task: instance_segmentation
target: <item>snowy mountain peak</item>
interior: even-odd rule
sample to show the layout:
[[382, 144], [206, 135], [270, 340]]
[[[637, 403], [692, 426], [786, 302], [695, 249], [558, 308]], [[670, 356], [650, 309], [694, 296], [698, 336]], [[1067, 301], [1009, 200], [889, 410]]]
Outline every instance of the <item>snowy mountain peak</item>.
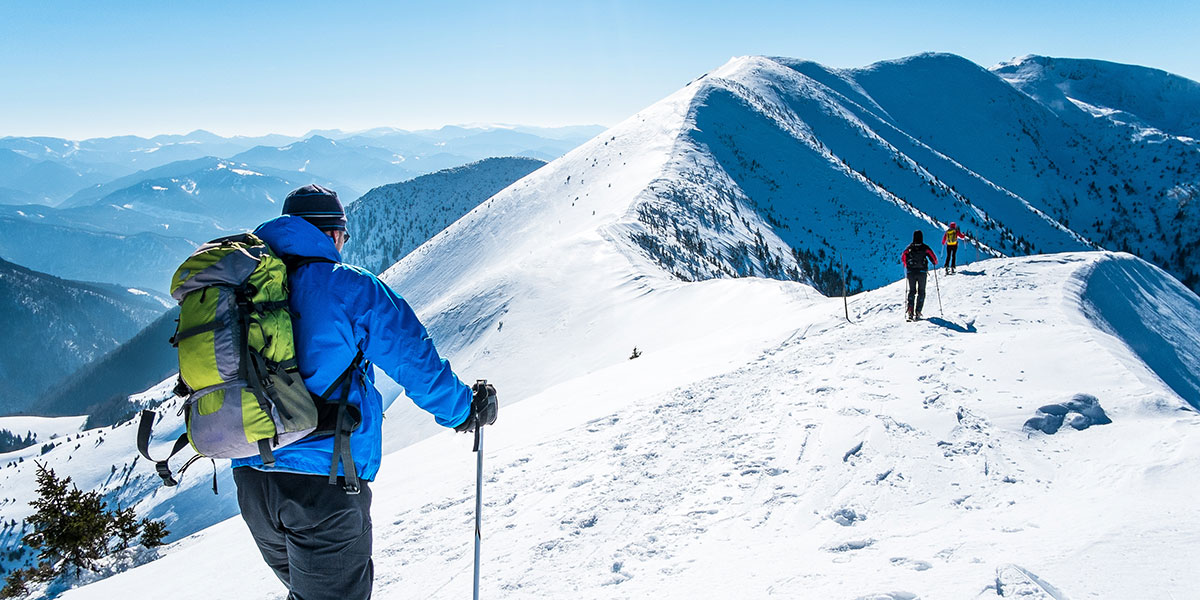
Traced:
[[995, 66], [992, 71], [1021, 90], [1048, 105], [1059, 114], [1069, 118], [1079, 112], [1098, 117], [1103, 117], [1122, 125], [1154, 129], [1169, 135], [1200, 139], [1200, 83], [1154, 68], [1088, 59], [1057, 58], [1029, 55]]

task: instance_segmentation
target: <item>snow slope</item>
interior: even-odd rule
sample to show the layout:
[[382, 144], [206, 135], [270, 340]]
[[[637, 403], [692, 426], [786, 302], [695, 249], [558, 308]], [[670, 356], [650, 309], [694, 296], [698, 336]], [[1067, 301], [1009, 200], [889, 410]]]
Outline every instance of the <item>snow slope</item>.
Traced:
[[[1111, 260], [1187, 316], [1194, 295], [1130, 256], [1097, 253], [989, 261], [932, 287], [926, 315], [939, 289], [948, 315], [906, 326], [899, 320], [898, 250], [917, 226], [929, 231], [950, 219], [969, 223], [981, 256], [1095, 246], [1034, 203], [1038, 164], [1013, 166], [1008, 150], [1043, 152], [1038, 135], [1072, 133], [1052, 113], [989, 72], [945, 54], [881, 64], [860, 72], [832, 72], [815, 64], [757, 57], [738, 58], [501, 191], [389, 269], [382, 276], [415, 306], [458, 373], [466, 380], [487, 377], [500, 388], [506, 415], [489, 435], [489, 594], [515, 597], [827, 596], [966, 598], [1029, 573], [1082, 598], [1113, 591], [1120, 598], [1144, 589], [1190, 591], [1183, 562], [1157, 549], [1189, 547], [1195, 519], [1168, 503], [1187, 492], [1198, 455], [1186, 434], [1195, 423], [1186, 377], [1170, 374], [1171, 358], [1195, 372], [1195, 358], [1176, 346], [1197, 339], [1194, 321], [1155, 316], [1142, 296], [1130, 296], [1130, 310], [1162, 321], [1144, 329], [1129, 328], [1121, 310], [1095, 300], [1118, 292], [1090, 274]], [[460, 595], [470, 586], [470, 441], [443, 434], [405, 448], [439, 429], [405, 400], [388, 409], [385, 477], [375, 487], [379, 597]], [[279, 597], [278, 589], [236, 520], [181, 542], [165, 559], [66, 596], [95, 597], [151, 588], [186, 561], [220, 564], [228, 579], [172, 586], [219, 597]], [[212, 500], [204, 472], [165, 492], [147, 466], [113, 462], [103, 476], [90, 475], [116, 498], [139, 503], [139, 513], [177, 517], [176, 533], [186, 532], [229, 508], [230, 495]], [[1114, 423], [1054, 434], [1029, 434], [1022, 425], [1036, 416], [1082, 425], [1088, 397], [1097, 399]], [[854, 324], [845, 323], [839, 302], [788, 279], [811, 281], [829, 291], [845, 263], [853, 272], [853, 287], [881, 287], [854, 297]], [[982, 116], [965, 108], [947, 112], [940, 81], [950, 75], [973, 94], [967, 100], [1000, 106]], [[182, 426], [168, 402], [158, 430], [164, 443]], [[1139, 336], [1158, 342], [1164, 362], [1136, 353]], [[990, 156], [961, 132], [1001, 144]], [[967, 127], [947, 138], [949, 126], [1000, 123], [984, 132]]]
[[[939, 283], [946, 315], [909, 325], [900, 320], [901, 282], [853, 297], [849, 306], [854, 323], [844, 320], [840, 299], [803, 298], [802, 286], [755, 279], [693, 283], [651, 294], [665, 309], [696, 310], [675, 294], [760, 300], [752, 309], [767, 329], [711, 328], [695, 342], [729, 349], [727, 361], [698, 368], [687, 346], [666, 347], [559, 384], [506, 409], [487, 436], [483, 592], [486, 597], [679, 598], [705, 597], [977, 598], [1015, 595], [1015, 574], [1027, 572], [1071, 598], [1184, 598], [1200, 593], [1187, 568], [1187, 554], [1164, 550], [1195, 547], [1200, 518], [1176, 500], [1191, 494], [1191, 475], [1200, 464], [1196, 412], [1144, 362], [1129, 339], [1105, 331], [1129, 315], [1090, 304], [1088, 290], [1116, 295], [1113, 276], [1123, 274], [1160, 283], [1168, 306], [1196, 306], [1196, 298], [1161, 271], [1123, 254], [1087, 253], [985, 261]], [[473, 469], [468, 437], [445, 433], [389, 455], [374, 491], [376, 598], [452, 598], [468, 594], [471, 586]], [[161, 560], [62, 595], [64, 599], [151, 597], [169, 580], [176, 598], [283, 598], [238, 518], [168, 547]], [[1048, 435], [1021, 427], [1040, 407], [1066, 402], [1082, 393], [1096, 398], [1113, 423]], [[1197, 324], [1159, 316], [1154, 322], [1200, 340]], [[222, 570], [216, 581], [199, 564]]]

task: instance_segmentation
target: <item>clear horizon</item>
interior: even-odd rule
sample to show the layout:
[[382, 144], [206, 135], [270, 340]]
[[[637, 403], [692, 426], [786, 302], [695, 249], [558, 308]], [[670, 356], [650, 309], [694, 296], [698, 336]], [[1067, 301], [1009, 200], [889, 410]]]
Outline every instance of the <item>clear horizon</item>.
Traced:
[[239, 4], [222, 0], [197, 6], [135, 1], [115, 5], [9, 3], [0, 7], [6, 33], [0, 40], [0, 137], [34, 135], [81, 139], [127, 135], [185, 134], [200, 128], [223, 136], [300, 135], [314, 129], [360, 130], [381, 127], [415, 130], [467, 123], [508, 123], [534, 126], [613, 125], [736, 56], [754, 54], [804, 58], [837, 68], [858, 67], [928, 51], [956, 53], [985, 67], [1026, 54], [1097, 59], [1156, 68], [1195, 80], [1200, 78], [1200, 56], [1193, 43], [1200, 33], [1200, 3], [1160, 2], [1151, 8], [1143, 3], [1065, 1], [1051, 6], [1024, 0], [983, 8], [936, 1], [905, 5], [875, 1], [850, 1], [832, 7], [803, 2], [768, 1], [734, 6], [704, 0], [639, 3], [616, 1], [570, 4], [525, 1], [498, 4], [473, 1], [431, 7], [372, 2], [346, 7], [306, 1]]

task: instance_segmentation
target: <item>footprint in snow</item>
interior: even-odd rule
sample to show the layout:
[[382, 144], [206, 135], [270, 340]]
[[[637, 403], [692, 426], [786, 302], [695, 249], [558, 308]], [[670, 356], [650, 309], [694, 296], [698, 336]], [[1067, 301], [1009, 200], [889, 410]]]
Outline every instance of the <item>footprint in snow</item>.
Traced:
[[917, 571], [923, 571], [932, 568], [932, 566], [930, 562], [902, 557], [894, 557], [889, 560], [893, 566], [910, 569]]
[[843, 542], [826, 545], [822, 549], [828, 552], [835, 553], [844, 553], [864, 549], [874, 544], [875, 539], [861, 539], [859, 540], [850, 540]]
[[842, 508], [833, 512], [828, 518], [843, 526], [851, 526], [860, 521], [864, 521], [867, 518], [865, 513], [861, 513], [851, 508]]

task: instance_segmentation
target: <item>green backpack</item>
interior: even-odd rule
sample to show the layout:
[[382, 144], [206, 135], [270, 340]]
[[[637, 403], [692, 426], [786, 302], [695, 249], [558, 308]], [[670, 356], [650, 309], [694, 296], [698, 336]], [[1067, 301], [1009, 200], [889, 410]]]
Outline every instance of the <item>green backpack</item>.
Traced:
[[[275, 255], [266, 243], [250, 232], [213, 240], [201, 246], [178, 268], [171, 281], [171, 293], [181, 306], [177, 329], [170, 342], [178, 349], [180, 373], [175, 393], [187, 397], [181, 410], [187, 426], [166, 460], [156, 461], [147, 454], [155, 412], [143, 410], [137, 443], [140, 453], [154, 463], [166, 486], [176, 485], [166, 462], [189, 444], [197, 454], [196, 458], [243, 458], [258, 455], [266, 467], [274, 466], [273, 449], [314, 434], [347, 434], [357, 425], [355, 416], [345, 419], [345, 398], [335, 406], [326, 403], [332, 392], [340, 387], [361, 360], [361, 353], [322, 396], [315, 396], [304, 385], [296, 360], [288, 298], [288, 270], [313, 262], [333, 262], [326, 259], [304, 258], [290, 263]], [[332, 426], [341, 421], [346, 427]]]

